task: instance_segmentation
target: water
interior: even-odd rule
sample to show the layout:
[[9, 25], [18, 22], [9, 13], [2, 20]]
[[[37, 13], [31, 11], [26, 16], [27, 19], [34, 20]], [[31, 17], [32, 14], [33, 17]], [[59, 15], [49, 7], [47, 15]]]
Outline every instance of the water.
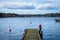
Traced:
[[[12, 18], [0, 18], [0, 40], [21, 40], [23, 36], [24, 30], [29, 28], [30, 30], [32, 28], [33, 29], [37, 28], [38, 30], [38, 25], [41, 24], [42, 24], [43, 38], [43, 40], [60, 40], [60, 23], [58, 22], [54, 22], [56, 21], [53, 19], [57, 19], [53, 17], [53, 18], [49, 17], [43, 18], [45, 17], [14, 17]], [[10, 32], [8, 31], [9, 27], [10, 26], [11, 26], [12, 32]], [[32, 22], [32, 24], [29, 23]], [[58, 17], [58, 19], [59, 19], [59, 18]]]

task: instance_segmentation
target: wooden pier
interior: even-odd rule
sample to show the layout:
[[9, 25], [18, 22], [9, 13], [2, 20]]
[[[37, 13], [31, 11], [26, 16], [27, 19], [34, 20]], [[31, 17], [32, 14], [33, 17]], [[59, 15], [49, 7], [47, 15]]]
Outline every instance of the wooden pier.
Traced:
[[60, 19], [55, 19], [56, 22], [60, 22]]
[[26, 29], [24, 34], [22, 40], [42, 40], [42, 31], [40, 31], [36, 29]]

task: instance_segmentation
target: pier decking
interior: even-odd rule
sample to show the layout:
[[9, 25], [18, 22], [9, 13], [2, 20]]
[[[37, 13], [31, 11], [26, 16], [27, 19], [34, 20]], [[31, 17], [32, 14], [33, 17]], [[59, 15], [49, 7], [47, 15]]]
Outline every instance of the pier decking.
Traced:
[[26, 29], [22, 40], [42, 40], [41, 35], [41, 31], [39, 34], [39, 30], [35, 29]]

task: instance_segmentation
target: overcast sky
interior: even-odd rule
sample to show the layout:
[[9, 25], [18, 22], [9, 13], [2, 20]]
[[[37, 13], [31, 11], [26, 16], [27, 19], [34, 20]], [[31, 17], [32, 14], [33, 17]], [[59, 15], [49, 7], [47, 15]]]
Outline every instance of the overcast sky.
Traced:
[[7, 13], [11, 13], [24, 14], [39, 14], [52, 13], [57, 13], [58, 12], [59, 14], [60, 10], [60, 0], [0, 0], [0, 12]]
[[44, 10], [56, 10], [60, 9], [60, 0], [0, 0], [0, 9], [5, 9], [3, 8], [10, 9], [31, 9]]

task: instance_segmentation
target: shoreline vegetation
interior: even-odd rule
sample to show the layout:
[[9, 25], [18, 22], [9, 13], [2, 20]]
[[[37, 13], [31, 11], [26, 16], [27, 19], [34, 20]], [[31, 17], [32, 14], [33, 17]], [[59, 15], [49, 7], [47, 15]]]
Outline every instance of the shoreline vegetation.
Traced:
[[41, 14], [21, 14], [9, 13], [0, 13], [0, 18], [11, 17], [60, 17], [60, 13], [53, 13]]

